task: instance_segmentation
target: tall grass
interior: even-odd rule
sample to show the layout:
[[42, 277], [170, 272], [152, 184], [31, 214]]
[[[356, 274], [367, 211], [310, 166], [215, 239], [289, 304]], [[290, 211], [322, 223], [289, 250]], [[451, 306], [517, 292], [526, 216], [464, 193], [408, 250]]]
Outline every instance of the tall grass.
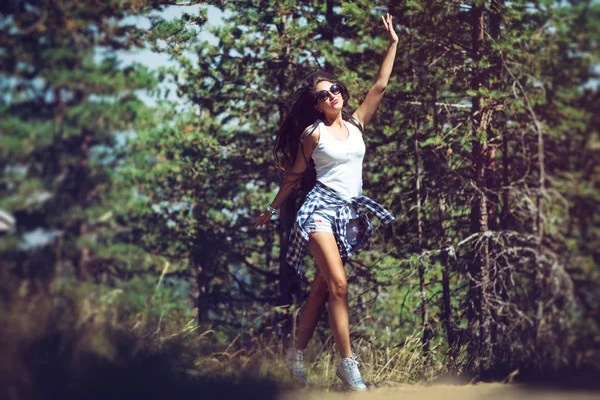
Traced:
[[211, 332], [198, 332], [192, 321], [169, 317], [166, 312], [159, 315], [147, 309], [136, 313], [124, 313], [117, 302], [107, 302], [106, 295], [115, 296], [113, 292], [89, 285], [84, 291], [81, 287], [56, 294], [45, 292], [22, 295], [18, 293], [5, 297], [0, 310], [0, 399], [13, 400], [38, 399], [107, 399], [158, 398], [197, 399], [200, 393], [203, 398], [230, 398], [244, 396], [274, 399], [284, 385], [266, 378], [267, 374], [252, 373], [252, 369], [240, 369], [244, 359], [231, 349], [225, 352], [214, 351], [209, 339]]
[[[241, 332], [226, 345], [217, 340], [219, 331], [198, 329], [194, 316], [179, 309], [159, 305], [156, 295], [134, 307], [127, 291], [110, 289], [92, 285], [77, 285], [57, 293], [13, 293], [0, 307], [0, 384], [4, 391], [0, 396], [4, 399], [55, 398], [57, 393], [64, 398], [75, 398], [81, 395], [88, 396], [90, 390], [110, 396], [119, 395], [120, 391], [106, 392], [117, 384], [135, 392], [172, 393], [174, 386], [179, 387], [184, 398], [187, 390], [193, 391], [209, 382], [229, 382], [223, 386], [230, 389], [254, 382], [269, 388], [271, 394], [294, 385], [283, 359], [286, 349], [275, 325], [258, 333], [250, 331]], [[418, 331], [406, 338], [402, 346], [394, 345], [397, 341], [391, 331], [387, 330], [381, 337], [374, 331], [353, 341], [353, 349], [357, 354], [361, 371], [368, 384], [375, 385], [386, 381], [409, 382], [428, 380], [445, 372], [443, 354], [434, 346], [427, 359], [423, 355]], [[305, 359], [309, 382], [313, 387], [322, 388], [340, 385], [334, 373], [340, 359], [331, 337], [321, 334], [311, 340]], [[138, 387], [141, 381], [145, 382], [143, 388]]]
[[[395, 346], [392, 341], [382, 340], [376, 336], [374, 331], [368, 340], [363, 337], [352, 341], [352, 347], [356, 353], [362, 375], [367, 384], [376, 385], [389, 381], [407, 383], [427, 381], [447, 373], [442, 355], [432, 351], [427, 358], [423, 354], [420, 340], [415, 332], [407, 338], [402, 346]], [[323, 388], [342, 385], [336, 375], [336, 369], [340, 361], [339, 353], [330, 335], [324, 341], [317, 337], [312, 339], [305, 354], [305, 366], [310, 386]], [[285, 350], [283, 343], [279, 338], [273, 336], [270, 340], [264, 338], [250, 357], [269, 364], [266, 368], [275, 371], [270, 374], [283, 381], [289, 382], [289, 373], [283, 362]]]

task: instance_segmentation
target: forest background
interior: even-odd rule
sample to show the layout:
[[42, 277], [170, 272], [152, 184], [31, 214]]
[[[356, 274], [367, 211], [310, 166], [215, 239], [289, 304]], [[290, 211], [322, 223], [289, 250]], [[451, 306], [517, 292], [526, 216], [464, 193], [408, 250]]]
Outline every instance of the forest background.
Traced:
[[[600, 367], [600, 228], [597, 208], [600, 204], [599, 2], [593, 1], [252, 0], [189, 2], [137, 0], [118, 1], [12, 0], [0, 5], [0, 175], [1, 268], [0, 272], [1, 372], [16, 394], [53, 386], [42, 367], [59, 360], [66, 380], [88, 353], [104, 361], [132, 359], [142, 354], [170, 354], [169, 363], [195, 376], [250, 373], [280, 379], [282, 349], [288, 344], [315, 268], [307, 255], [304, 277], [298, 279], [282, 259], [290, 226], [305, 193], [296, 190], [267, 229], [254, 228], [254, 219], [273, 199], [280, 181], [271, 152], [275, 131], [292, 104], [294, 90], [315, 68], [333, 72], [350, 88], [349, 108], [355, 110], [375, 77], [387, 45], [378, 16], [391, 12], [400, 41], [392, 78], [372, 124], [365, 131], [364, 191], [395, 214], [393, 226], [377, 229], [373, 249], [348, 262], [352, 341], [369, 382], [430, 380], [448, 374], [480, 379], [555, 377], [565, 370], [590, 371]], [[324, 315], [309, 349], [311, 379], [325, 386], [332, 382], [336, 353]], [[120, 53], [143, 48], [169, 57], [169, 64], [161, 67], [119, 61]], [[164, 19], [165, 7], [183, 7], [182, 18]], [[208, 21], [208, 10], [220, 10], [220, 21]], [[200, 3], [193, 15], [184, 9]], [[198, 34], [207, 29], [213, 38]]]

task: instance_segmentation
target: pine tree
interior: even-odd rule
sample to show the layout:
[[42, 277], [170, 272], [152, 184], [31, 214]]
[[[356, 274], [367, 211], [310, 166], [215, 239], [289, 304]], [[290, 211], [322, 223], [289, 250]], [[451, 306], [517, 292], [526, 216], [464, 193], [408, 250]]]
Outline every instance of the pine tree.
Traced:
[[[0, 10], [4, 22], [0, 28], [0, 35], [3, 48], [0, 54], [0, 72], [3, 76], [2, 116], [0, 120], [2, 191], [0, 208], [16, 217], [15, 230], [2, 245], [3, 259], [10, 263], [19, 275], [41, 280], [45, 286], [52, 288], [56, 278], [74, 275], [81, 281], [101, 280], [115, 274], [115, 264], [129, 262], [115, 236], [122, 228], [114, 216], [124, 209], [119, 206], [133, 194], [129, 191], [117, 190], [115, 170], [123, 161], [123, 141], [131, 131], [151, 122], [151, 112], [138, 98], [136, 91], [156, 88], [157, 78], [146, 66], [138, 64], [122, 67], [114, 51], [147, 46], [146, 31], [131, 23], [121, 22], [124, 17], [142, 16], [151, 11], [163, 8], [169, 1], [146, 1], [121, 4], [89, 1], [74, 2], [34, 1], [8, 1]], [[22, 240], [25, 235], [33, 232], [44, 238], [39, 243], [40, 239]]]

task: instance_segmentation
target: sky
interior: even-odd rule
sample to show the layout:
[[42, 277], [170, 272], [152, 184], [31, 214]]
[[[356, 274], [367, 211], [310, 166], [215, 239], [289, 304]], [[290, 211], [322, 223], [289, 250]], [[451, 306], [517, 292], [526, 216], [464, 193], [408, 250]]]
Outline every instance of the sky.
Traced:
[[[212, 44], [217, 44], [217, 38], [208, 32], [209, 28], [221, 24], [223, 13], [217, 7], [204, 5], [180, 6], [167, 6], [162, 12], [157, 12], [156, 14], [167, 20], [172, 20], [180, 17], [185, 13], [193, 15], [197, 15], [201, 7], [207, 9], [207, 23], [202, 28], [199, 34], [199, 38], [207, 41]], [[136, 62], [144, 64], [151, 69], [156, 70], [162, 67], [177, 65], [176, 63], [169, 60], [169, 55], [162, 53], [157, 53], [144, 49], [145, 50], [124, 51], [118, 52], [117, 56], [124, 66]], [[150, 28], [150, 22], [148, 18], [140, 17], [128, 17], [123, 20], [123, 24], [135, 24], [139, 27], [143, 27]], [[156, 105], [156, 98], [150, 95], [145, 91], [138, 91], [139, 98], [149, 105]], [[174, 84], [166, 82], [161, 85], [163, 89], [170, 88], [169, 100], [178, 101]]]
[[[201, 7], [208, 9], [208, 20], [206, 26], [201, 30], [199, 37], [212, 43], [216, 43], [216, 38], [209, 33], [207, 27], [219, 25], [223, 14], [220, 10], [213, 6], [206, 6], [194, 5], [192, 6], [168, 6], [164, 11], [156, 14], [168, 20], [179, 18], [185, 13], [193, 15], [197, 15]], [[136, 50], [138, 51], [121, 52], [119, 58], [126, 64], [133, 62], [140, 62], [154, 68], [170, 65], [168, 55], [155, 53], [149, 50]], [[150, 23], [147, 18], [131, 17], [123, 20], [124, 24], [136, 23], [140, 27], [150, 28]]]

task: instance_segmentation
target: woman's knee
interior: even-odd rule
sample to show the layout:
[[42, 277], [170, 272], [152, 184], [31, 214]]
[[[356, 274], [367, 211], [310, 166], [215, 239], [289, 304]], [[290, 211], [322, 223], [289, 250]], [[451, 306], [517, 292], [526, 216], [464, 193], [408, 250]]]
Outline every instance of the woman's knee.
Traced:
[[330, 298], [348, 298], [348, 287], [346, 279], [336, 279], [328, 282], [328, 286], [329, 294]]
[[326, 298], [330, 295], [329, 294], [328, 286], [326, 282], [323, 278], [322, 275], [318, 274], [316, 278], [315, 277], [316, 281], [312, 289], [318, 297], [322, 298]]

